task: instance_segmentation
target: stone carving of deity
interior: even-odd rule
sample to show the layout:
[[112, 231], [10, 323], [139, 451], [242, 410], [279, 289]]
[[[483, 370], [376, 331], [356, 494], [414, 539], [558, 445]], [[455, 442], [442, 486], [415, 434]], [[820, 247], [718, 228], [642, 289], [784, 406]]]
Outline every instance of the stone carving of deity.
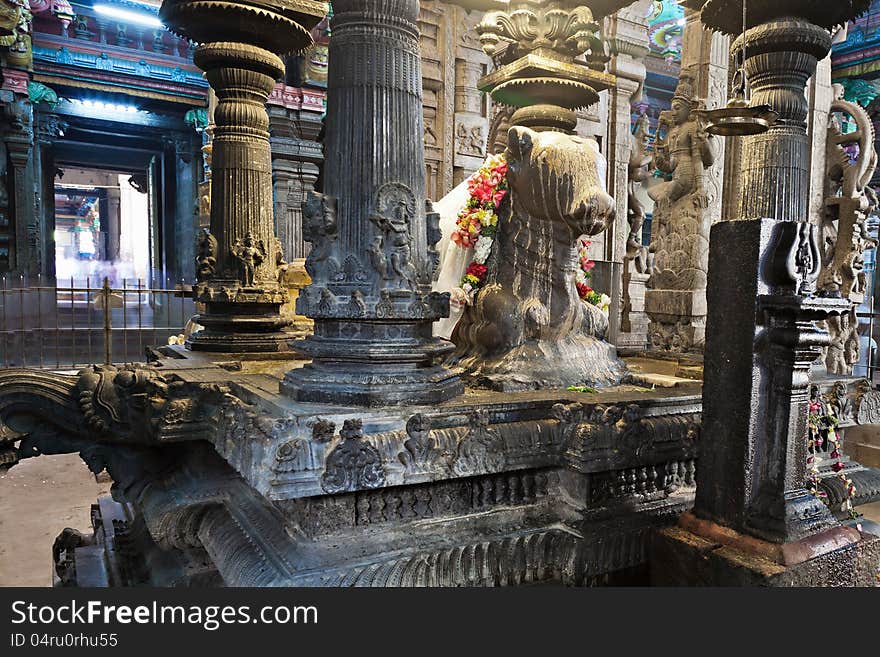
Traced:
[[658, 205], [658, 214], [687, 195], [693, 195], [698, 208], [706, 208], [707, 202], [703, 181], [704, 171], [714, 163], [715, 155], [709, 137], [698, 114], [701, 102], [694, 97], [693, 82], [688, 76], [682, 76], [672, 100], [672, 110], [661, 113], [657, 134], [654, 159], [656, 168], [671, 175], [671, 180], [653, 187], [648, 193]]
[[240, 272], [240, 280], [245, 287], [250, 287], [254, 285], [256, 269], [266, 258], [267, 255], [265, 247], [261, 241], [256, 241], [252, 233], [248, 232], [243, 239], [241, 238], [236, 239], [231, 251], [234, 258], [239, 262]]

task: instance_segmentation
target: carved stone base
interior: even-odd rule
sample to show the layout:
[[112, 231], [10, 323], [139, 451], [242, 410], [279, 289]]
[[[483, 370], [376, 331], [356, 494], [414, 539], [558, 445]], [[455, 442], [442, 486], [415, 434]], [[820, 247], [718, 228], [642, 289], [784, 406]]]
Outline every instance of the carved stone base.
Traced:
[[650, 348], [676, 352], [702, 352], [705, 344], [705, 330], [707, 307], [705, 290], [648, 289], [645, 294], [645, 310], [650, 319], [648, 330], [648, 341]]
[[839, 527], [795, 543], [779, 544], [768, 543], [714, 523], [697, 519], [691, 513], [684, 513], [677, 527], [660, 530], [654, 537], [651, 550], [651, 582], [656, 586], [769, 586], [773, 587], [804, 586], [874, 586], [880, 562], [880, 538], [849, 528]]
[[498, 391], [561, 389], [574, 385], [607, 386], [620, 384], [626, 374], [626, 366], [617, 356], [616, 348], [604, 340], [586, 335], [572, 335], [560, 340], [543, 340], [531, 341], [497, 357], [484, 355], [459, 357], [455, 364], [464, 369], [466, 381], [475, 386]]
[[430, 336], [431, 323], [363, 319], [357, 322], [324, 320], [316, 323], [314, 336], [290, 344], [293, 349], [313, 362], [288, 372], [281, 385], [282, 393], [298, 401], [349, 404], [372, 407], [405, 404], [434, 404], [451, 399], [463, 393], [463, 385], [457, 373], [442, 366], [438, 362], [453, 348], [449, 341]]
[[289, 350], [288, 343], [292, 336], [282, 331], [290, 322], [281, 316], [281, 306], [289, 299], [286, 290], [277, 285], [258, 287], [242, 287], [236, 282], [216, 280], [208, 284], [197, 285], [193, 290], [197, 301], [205, 304], [206, 313], [195, 316], [194, 320], [205, 328], [191, 335], [185, 344], [191, 350], [228, 353], [243, 352], [276, 352]]

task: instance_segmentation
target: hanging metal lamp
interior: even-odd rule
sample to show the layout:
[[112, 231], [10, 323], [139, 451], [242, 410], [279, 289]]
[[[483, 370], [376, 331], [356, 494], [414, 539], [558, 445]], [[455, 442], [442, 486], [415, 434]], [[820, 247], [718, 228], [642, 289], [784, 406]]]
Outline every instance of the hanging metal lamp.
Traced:
[[747, 25], [746, 0], [743, 0], [742, 46], [740, 54], [740, 65], [733, 77], [731, 90], [733, 95], [725, 107], [712, 110], [703, 110], [702, 115], [706, 125], [705, 130], [711, 134], [728, 137], [756, 135], [767, 131], [779, 116], [769, 105], [751, 105], [748, 96], [748, 85], [745, 71], [746, 51], [746, 34]]

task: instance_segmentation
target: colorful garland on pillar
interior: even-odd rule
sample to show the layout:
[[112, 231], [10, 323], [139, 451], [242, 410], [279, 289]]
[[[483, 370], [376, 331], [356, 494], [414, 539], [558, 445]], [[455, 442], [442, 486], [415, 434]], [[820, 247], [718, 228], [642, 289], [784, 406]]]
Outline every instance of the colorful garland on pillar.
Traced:
[[807, 462], [810, 493], [828, 503], [827, 493], [821, 489], [819, 485], [821, 478], [818, 465], [819, 453], [826, 445], [826, 440], [830, 459], [834, 459], [831, 467], [843, 483], [845, 488], [846, 496], [839, 509], [846, 512], [851, 518], [857, 518], [858, 514], [854, 510], [852, 503], [856, 493], [856, 489], [853, 482], [844, 471], [845, 465], [842, 460], [841, 443], [837, 430], [839, 422], [834, 412], [819, 401], [814, 400], [809, 403], [808, 438], [808, 449]]
[[[456, 221], [456, 229], [451, 236], [452, 241], [463, 249], [474, 247], [474, 258], [467, 268], [458, 288], [453, 291], [453, 297], [467, 304], [471, 303], [477, 291], [484, 283], [488, 269], [487, 262], [490, 256], [499, 219], [497, 211], [509, 190], [507, 179], [508, 166], [504, 153], [489, 158], [483, 166], [467, 180], [469, 198], [466, 205], [459, 214]], [[589, 284], [595, 264], [587, 255], [590, 243], [587, 239], [581, 239], [579, 245], [579, 265], [576, 286], [580, 298], [607, 313], [611, 299], [607, 295], [595, 292]]]

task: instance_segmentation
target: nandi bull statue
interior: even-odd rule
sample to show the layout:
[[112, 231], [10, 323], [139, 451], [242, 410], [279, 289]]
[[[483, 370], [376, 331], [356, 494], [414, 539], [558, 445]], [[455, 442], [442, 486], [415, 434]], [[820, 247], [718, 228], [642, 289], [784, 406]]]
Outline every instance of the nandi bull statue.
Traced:
[[519, 125], [509, 129], [507, 155], [509, 192], [499, 209], [499, 221], [484, 283], [451, 335], [456, 348], [451, 361], [464, 369], [474, 385], [500, 390], [540, 389], [592, 385], [613, 385], [619, 383], [625, 370], [613, 347], [603, 340], [609, 322], [604, 312], [580, 299], [576, 286], [576, 274], [579, 267], [577, 243], [582, 235], [592, 236], [604, 231], [615, 218], [615, 203], [604, 187], [606, 162], [594, 141], [554, 131], [537, 132]]

